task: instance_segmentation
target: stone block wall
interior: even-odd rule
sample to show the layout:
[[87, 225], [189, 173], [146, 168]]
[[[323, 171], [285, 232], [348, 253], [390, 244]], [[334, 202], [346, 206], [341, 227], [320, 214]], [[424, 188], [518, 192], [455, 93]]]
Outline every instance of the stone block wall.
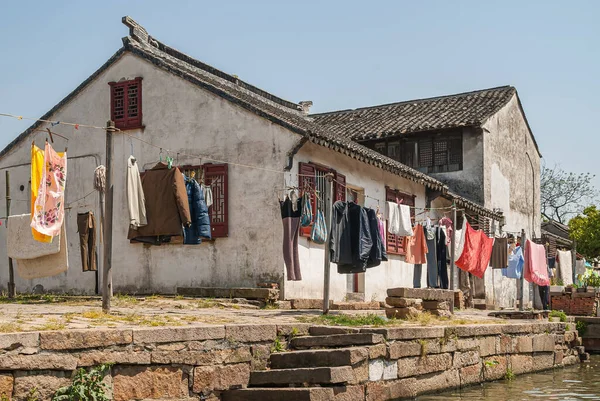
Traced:
[[70, 384], [74, 371], [79, 368], [85, 368], [113, 362], [108, 379], [114, 401], [153, 399], [196, 399], [217, 400], [223, 390], [247, 386], [251, 370], [265, 369], [275, 340], [278, 335], [285, 339], [293, 330], [294, 334], [307, 334], [308, 325], [298, 324], [294, 325], [236, 325], [220, 326], [126, 329], [76, 330], [28, 333], [0, 334], [0, 395], [15, 401], [26, 401], [32, 389], [37, 389], [38, 401], [49, 400], [57, 389]]
[[[31, 390], [36, 388], [38, 401], [48, 401], [57, 389], [70, 383], [74, 370], [113, 362], [107, 380], [113, 401], [142, 400], [221, 400], [225, 391], [247, 387], [251, 371], [268, 369], [273, 343], [285, 343], [293, 336], [323, 334], [323, 328], [309, 331], [309, 325], [299, 323], [286, 325], [239, 325], [133, 329], [75, 330], [32, 333], [0, 334], [0, 394], [16, 401], [26, 401]], [[337, 361], [333, 366], [350, 365], [355, 378], [337, 389], [333, 401], [370, 400], [375, 401], [401, 398], [504, 378], [508, 373], [521, 374], [577, 363], [584, 351], [574, 326], [562, 322], [439, 327], [353, 328], [352, 333], [371, 333], [383, 336], [385, 342], [353, 348], [356, 352], [336, 355], [350, 358], [348, 363]]]

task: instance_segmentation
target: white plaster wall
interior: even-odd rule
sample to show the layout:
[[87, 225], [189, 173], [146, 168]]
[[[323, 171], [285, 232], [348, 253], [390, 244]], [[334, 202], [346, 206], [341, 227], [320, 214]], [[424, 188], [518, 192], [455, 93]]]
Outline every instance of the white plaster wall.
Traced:
[[[287, 180], [297, 184], [298, 162], [313, 162], [330, 167], [345, 175], [347, 184], [365, 189], [365, 195], [384, 201], [386, 185], [404, 192], [416, 195], [416, 206], [425, 207], [425, 189], [422, 185], [360, 162], [347, 156], [331, 151], [308, 142], [301, 149], [295, 157], [293, 168], [290, 175], [286, 175]], [[285, 281], [285, 299], [304, 298], [322, 298], [323, 292], [324, 270], [323, 266], [324, 254], [324, 245], [317, 245], [311, 242], [307, 238], [301, 237], [299, 241], [299, 250], [303, 281]], [[386, 296], [386, 289], [396, 287], [413, 287], [414, 265], [405, 263], [404, 257], [396, 255], [388, 255], [389, 261], [383, 263], [379, 266], [367, 270], [365, 274], [365, 299], [383, 301]], [[338, 274], [336, 265], [331, 263], [331, 276], [330, 299], [338, 301], [344, 300], [347, 292], [347, 281], [346, 275]], [[378, 201], [365, 197], [365, 207], [377, 208]], [[423, 271], [421, 279], [422, 286], [426, 285], [426, 265], [423, 265]], [[385, 207], [381, 202], [380, 207]]]
[[[158, 150], [117, 133], [114, 137], [114, 189], [113, 280], [115, 291], [127, 291], [133, 293], [174, 293], [177, 286], [255, 286], [258, 281], [282, 281], [281, 220], [275, 190], [283, 185], [283, 174], [229, 164], [229, 236], [197, 246], [172, 245], [154, 246], [132, 244], [126, 239], [128, 220], [125, 186], [125, 167], [131, 146], [140, 166], [152, 167], [159, 159]], [[104, 126], [109, 118], [109, 81], [143, 76], [143, 116], [144, 130], [128, 131], [132, 135], [172, 150], [171, 156], [176, 157], [176, 152], [207, 155], [215, 159], [279, 170], [283, 170], [286, 152], [293, 147], [299, 136], [166, 72], [135, 56], [127, 53], [56, 114], [51, 119]], [[87, 200], [79, 202], [66, 217], [69, 246], [70, 271], [57, 277], [25, 281], [17, 279], [17, 291], [29, 291], [38, 282], [49, 290], [91, 294], [94, 290], [94, 273], [81, 273], [79, 242], [76, 230], [76, 211], [94, 210], [98, 216], [97, 204], [82, 206], [97, 196], [94, 192]], [[93, 153], [99, 156], [104, 164], [105, 131], [81, 128], [76, 132], [64, 126], [56, 126], [53, 130], [71, 137], [68, 145], [70, 157]], [[67, 204], [92, 190], [93, 170], [97, 166], [93, 158], [68, 161]], [[29, 165], [11, 169], [11, 192], [14, 199], [12, 214], [28, 211], [27, 202], [17, 202], [16, 198], [28, 198]], [[21, 142], [0, 160], [0, 169], [29, 162], [31, 139], [35, 138], [39, 146], [43, 145], [44, 134], [37, 134]], [[207, 158], [197, 158], [180, 155], [179, 164], [198, 164], [212, 162]], [[6, 229], [4, 225], [0, 230], [0, 259], [6, 261]], [[0, 269], [0, 288], [5, 289], [8, 278], [6, 266]], [[60, 151], [64, 146], [59, 139], [55, 147]], [[4, 198], [4, 185], [0, 185], [0, 196]], [[23, 194], [18, 189], [21, 184], [26, 186]]]

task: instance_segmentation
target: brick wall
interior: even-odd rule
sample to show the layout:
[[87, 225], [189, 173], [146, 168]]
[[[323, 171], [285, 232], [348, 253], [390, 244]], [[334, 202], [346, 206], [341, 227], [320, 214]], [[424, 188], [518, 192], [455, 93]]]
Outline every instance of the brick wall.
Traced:
[[567, 315], [584, 316], [596, 316], [597, 308], [597, 304], [600, 299], [596, 293], [581, 293], [575, 292], [573, 293], [568, 293], [551, 295], [551, 308], [554, 310], [563, 310]]

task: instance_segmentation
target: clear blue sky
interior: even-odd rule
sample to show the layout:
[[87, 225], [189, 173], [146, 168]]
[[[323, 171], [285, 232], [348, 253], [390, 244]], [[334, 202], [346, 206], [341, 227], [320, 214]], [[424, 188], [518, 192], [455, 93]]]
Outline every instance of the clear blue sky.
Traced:
[[[600, 137], [597, 120], [600, 115], [600, 1], [445, 1], [259, 1], [108, 1], [73, 1], [10, 1], [2, 5], [0, 28], [0, 111], [34, 117], [40, 117], [101, 65], [119, 48], [127, 30], [121, 23], [121, 16], [129, 15], [147, 28], [150, 34], [176, 48], [259, 87], [291, 101], [313, 100], [313, 112], [358, 107], [467, 91], [509, 84], [517, 88], [526, 113], [547, 164], [558, 162], [569, 171], [599, 173]], [[30, 123], [0, 117], [0, 149], [26, 128]], [[596, 178], [596, 186], [600, 188], [600, 178]]]

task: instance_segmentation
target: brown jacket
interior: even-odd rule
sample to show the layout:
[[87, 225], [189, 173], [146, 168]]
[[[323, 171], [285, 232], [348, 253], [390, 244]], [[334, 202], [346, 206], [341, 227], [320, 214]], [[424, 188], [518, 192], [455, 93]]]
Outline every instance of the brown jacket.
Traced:
[[175, 167], [170, 169], [163, 163], [158, 163], [155, 167], [145, 172], [141, 180], [145, 198], [145, 202], [148, 224], [135, 230], [129, 228], [128, 239], [139, 237], [172, 236], [179, 236], [183, 235], [182, 225], [189, 225], [191, 221], [188, 199], [184, 178], [179, 169]]

